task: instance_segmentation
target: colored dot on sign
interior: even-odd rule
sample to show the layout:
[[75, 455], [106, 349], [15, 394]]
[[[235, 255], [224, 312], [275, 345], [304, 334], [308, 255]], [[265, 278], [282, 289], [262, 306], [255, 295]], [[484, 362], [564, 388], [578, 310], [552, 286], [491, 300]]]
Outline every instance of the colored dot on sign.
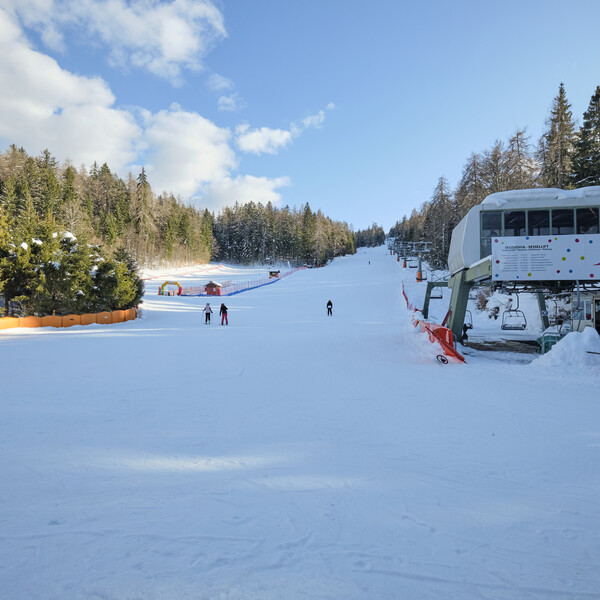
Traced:
[[571, 269], [569, 269], [569, 273], [572, 273], [574, 271]]
[[496, 260], [496, 264], [499, 264], [501, 262], [498, 260]]
[[593, 242], [593, 240], [589, 240], [589, 243], [592, 244]]
[[575, 242], [579, 243], [577, 242], [581, 241], [577, 238], [575, 240]]
[[566, 257], [562, 257], [562, 260], [565, 261], [566, 261]]
[[560, 270], [555, 271], [558, 273], [560, 273]]
[[558, 240], [558, 238], [556, 237], [553, 239]]
[[581, 260], [585, 260], [585, 257], [583, 256], [580, 257]]
[[549, 239], [548, 238], [548, 242], [551, 242], [553, 240]]
[[526, 240], [529, 240], [530, 239], [529, 236], [526, 236]]
[[590, 274], [590, 278], [594, 278], [594, 274]]
[[528, 273], [528, 276], [530, 277], [533, 275], [530, 273]]
[[567, 248], [567, 252], [570, 252], [572, 250], [568, 249]]
[[499, 243], [497, 242], [500, 240], [496, 239], [494, 241], [495, 243]]

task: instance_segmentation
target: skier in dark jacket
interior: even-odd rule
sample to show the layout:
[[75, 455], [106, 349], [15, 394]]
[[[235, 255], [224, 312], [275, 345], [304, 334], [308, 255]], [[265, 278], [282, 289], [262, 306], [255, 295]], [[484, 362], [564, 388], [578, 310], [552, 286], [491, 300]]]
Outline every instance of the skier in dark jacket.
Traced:
[[222, 302], [220, 309], [221, 321], [221, 325], [225, 324], [228, 325], [228, 310], [225, 304], [223, 303]]
[[331, 300], [330, 299], [327, 303], [327, 314], [328, 316], [332, 316], [332, 310], [333, 304]]

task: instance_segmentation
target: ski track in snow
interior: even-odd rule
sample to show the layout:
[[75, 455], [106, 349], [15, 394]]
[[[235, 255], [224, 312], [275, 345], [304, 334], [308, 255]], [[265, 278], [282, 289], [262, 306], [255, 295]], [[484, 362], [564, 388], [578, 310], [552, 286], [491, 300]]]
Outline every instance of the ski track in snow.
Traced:
[[[0, 352], [4, 375], [0, 420], [0, 597], [13, 600], [252, 599], [547, 599], [584, 600], [600, 598], [600, 479], [600, 429], [597, 370], [543, 364], [519, 354], [468, 352], [466, 365], [441, 366], [434, 361], [438, 351], [413, 325], [400, 288], [404, 278], [409, 299], [418, 306], [426, 289], [382, 247], [338, 259], [325, 268], [302, 271], [271, 286], [212, 301], [213, 324], [204, 326], [201, 310], [208, 299], [156, 296], [162, 273], [151, 273], [141, 319], [119, 325], [0, 332]], [[204, 269], [168, 269], [168, 279], [193, 286], [212, 278], [251, 280], [260, 270], [211, 265]], [[221, 300], [229, 306], [230, 325], [221, 327], [217, 312]], [[447, 307], [447, 302], [432, 301], [432, 314], [440, 320]], [[327, 299], [334, 302], [334, 317], [325, 316]]]

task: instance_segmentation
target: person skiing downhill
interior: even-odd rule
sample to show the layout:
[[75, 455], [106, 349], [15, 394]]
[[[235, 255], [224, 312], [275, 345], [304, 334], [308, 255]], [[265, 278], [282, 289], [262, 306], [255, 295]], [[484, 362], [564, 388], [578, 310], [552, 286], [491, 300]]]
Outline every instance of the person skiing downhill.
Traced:
[[210, 324], [210, 315], [212, 314], [212, 310], [210, 306], [210, 303], [207, 302], [204, 309], [205, 317], [205, 324]]
[[222, 303], [220, 309], [221, 321], [221, 325], [225, 324], [228, 325], [228, 309], [224, 303]]
[[332, 310], [333, 304], [331, 300], [330, 299], [327, 303], [327, 314], [328, 316], [332, 316]]

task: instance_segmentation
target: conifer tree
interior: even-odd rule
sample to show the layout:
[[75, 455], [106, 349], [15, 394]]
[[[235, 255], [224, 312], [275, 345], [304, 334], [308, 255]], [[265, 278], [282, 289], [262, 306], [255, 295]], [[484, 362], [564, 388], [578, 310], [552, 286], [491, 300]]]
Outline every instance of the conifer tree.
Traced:
[[590, 101], [588, 108], [583, 116], [583, 125], [579, 131], [579, 135], [575, 145], [575, 150], [573, 158], [573, 173], [572, 182], [575, 187], [580, 187], [592, 185], [600, 185], [600, 86], [598, 86]]
[[427, 208], [425, 215], [425, 222], [424, 229], [425, 239], [432, 242], [430, 257], [430, 261], [432, 265], [438, 268], [446, 266], [451, 234], [452, 230], [455, 225], [454, 208], [447, 180], [441, 176], [433, 194], [432, 199]]
[[465, 214], [473, 207], [481, 203], [488, 193], [483, 176], [482, 157], [476, 153], [472, 153], [468, 161], [463, 170], [462, 176], [454, 195], [460, 218]]
[[504, 191], [508, 189], [508, 168], [506, 151], [503, 142], [497, 139], [492, 148], [484, 152], [481, 172], [485, 187], [488, 194]]
[[540, 140], [538, 150], [538, 157], [541, 163], [540, 179], [542, 187], [553, 187], [564, 189], [570, 186], [572, 179], [572, 157], [574, 149], [575, 135], [575, 125], [572, 118], [571, 106], [567, 100], [564, 85], [562, 82], [559, 87], [559, 93], [554, 99], [550, 115], [546, 122], [546, 130]]
[[508, 146], [506, 153], [506, 169], [507, 167], [506, 186], [506, 190], [527, 189], [534, 187], [536, 183], [536, 174], [538, 166], [530, 151], [529, 138], [526, 133], [526, 129], [516, 131], [514, 135], [509, 139]]

